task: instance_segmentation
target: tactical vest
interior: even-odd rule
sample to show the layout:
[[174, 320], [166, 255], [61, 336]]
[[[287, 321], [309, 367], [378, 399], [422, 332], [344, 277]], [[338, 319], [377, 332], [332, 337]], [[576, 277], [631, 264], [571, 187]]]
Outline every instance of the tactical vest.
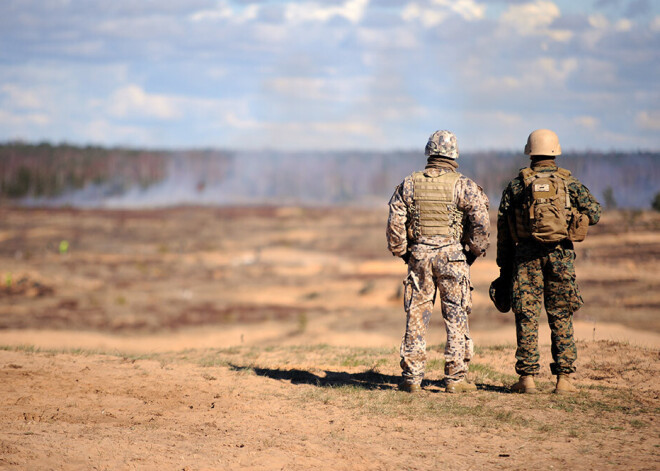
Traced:
[[512, 236], [516, 242], [525, 239], [532, 238], [543, 243], [555, 243], [569, 238], [569, 228], [572, 218], [571, 204], [567, 181], [571, 174], [570, 171], [560, 168], [551, 172], [540, 172], [530, 168], [525, 168], [520, 171], [520, 176], [523, 181], [524, 186], [521, 204], [515, 204], [513, 221], [509, 221]]
[[408, 239], [413, 241], [423, 236], [438, 236], [451, 237], [455, 239], [460, 239], [462, 232], [462, 220], [463, 214], [457, 209], [454, 198], [456, 184], [461, 174], [454, 171], [447, 171], [436, 177], [431, 177], [422, 172], [416, 172], [412, 174], [413, 184], [413, 201], [409, 209]]

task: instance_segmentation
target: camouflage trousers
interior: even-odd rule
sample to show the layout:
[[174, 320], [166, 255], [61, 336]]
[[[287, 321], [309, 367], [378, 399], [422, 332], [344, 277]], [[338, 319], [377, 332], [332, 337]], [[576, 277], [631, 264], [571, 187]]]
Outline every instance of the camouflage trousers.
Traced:
[[447, 381], [459, 381], [465, 377], [473, 351], [473, 344], [469, 335], [468, 316], [471, 310], [471, 296], [469, 278], [469, 267], [459, 246], [452, 245], [451, 251], [445, 248], [425, 249], [413, 248], [408, 265], [408, 274], [404, 282], [404, 307], [407, 315], [405, 332], [400, 349], [402, 376], [408, 382], [419, 384], [423, 380], [426, 363], [426, 333], [435, 301], [437, 290], [440, 294], [442, 313], [446, 326], [447, 340], [445, 350], [445, 377]]
[[573, 313], [579, 309], [583, 302], [576, 283], [574, 266], [575, 252], [560, 246], [540, 251], [539, 247], [519, 245], [516, 252], [512, 297], [512, 309], [515, 315], [517, 339], [516, 364], [516, 372], [521, 375], [536, 375], [539, 371], [538, 328], [543, 299], [551, 332], [551, 349], [553, 361], [550, 366], [553, 375], [575, 373], [574, 363], [577, 358], [577, 350], [575, 345], [572, 319]]

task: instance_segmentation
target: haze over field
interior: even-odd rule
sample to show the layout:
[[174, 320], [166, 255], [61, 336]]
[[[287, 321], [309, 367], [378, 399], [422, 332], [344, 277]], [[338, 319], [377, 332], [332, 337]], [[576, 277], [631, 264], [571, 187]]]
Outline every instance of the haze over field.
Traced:
[[[29, 205], [122, 208], [141, 208], [193, 204], [218, 206], [244, 204], [323, 206], [334, 205], [384, 206], [396, 185], [413, 170], [423, 168], [425, 160], [422, 149], [404, 152], [334, 151], [318, 152], [160, 151], [73, 147], [67, 146], [9, 144], [0, 146], [0, 201]], [[660, 153], [567, 153], [559, 159], [560, 166], [573, 170], [607, 208], [649, 208], [658, 190], [660, 178]], [[529, 161], [521, 152], [467, 152], [459, 157], [459, 170], [476, 181], [484, 188], [495, 208], [505, 184]]]

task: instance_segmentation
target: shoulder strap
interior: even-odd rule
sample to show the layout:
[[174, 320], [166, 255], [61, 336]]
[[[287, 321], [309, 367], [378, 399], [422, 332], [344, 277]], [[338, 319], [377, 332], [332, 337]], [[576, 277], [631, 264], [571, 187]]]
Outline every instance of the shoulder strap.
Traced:
[[569, 170], [561, 168], [558, 168], [556, 172], [558, 175], [565, 179], [569, 178], [571, 176], [571, 172]]
[[521, 177], [524, 181], [534, 176], [535, 171], [532, 169], [528, 167], [520, 169], [520, 173], [519, 173]]
[[564, 185], [565, 199], [565, 208], [571, 208], [571, 203], [569, 191], [568, 186], [568, 180], [571, 176], [571, 172], [569, 170], [561, 168], [557, 168], [556, 174], [562, 179]]

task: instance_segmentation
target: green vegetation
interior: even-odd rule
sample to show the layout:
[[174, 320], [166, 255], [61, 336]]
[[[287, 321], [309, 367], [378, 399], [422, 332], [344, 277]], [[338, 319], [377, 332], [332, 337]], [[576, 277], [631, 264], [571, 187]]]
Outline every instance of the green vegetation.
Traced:
[[604, 204], [606, 209], [615, 209], [617, 206], [617, 204], [612, 187], [608, 185], [603, 192]]
[[660, 212], [660, 192], [656, 193], [652, 202], [652, 209], [654, 209], [656, 211]]

